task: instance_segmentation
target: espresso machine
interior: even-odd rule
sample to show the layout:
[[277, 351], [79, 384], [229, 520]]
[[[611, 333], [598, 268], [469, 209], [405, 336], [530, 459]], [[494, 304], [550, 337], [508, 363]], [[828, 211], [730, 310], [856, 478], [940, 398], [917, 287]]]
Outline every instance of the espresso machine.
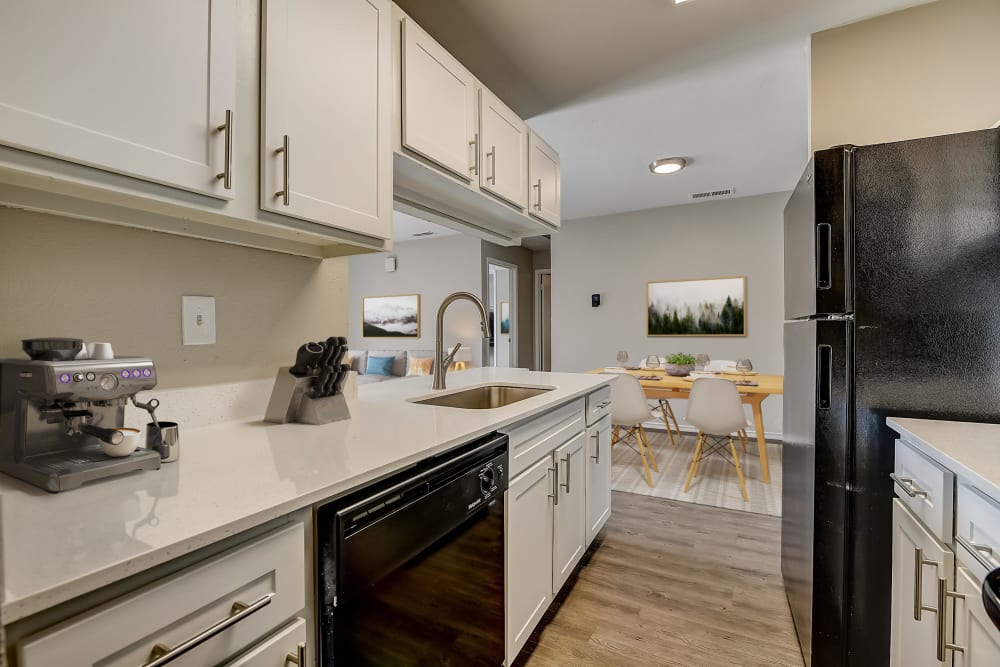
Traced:
[[0, 471], [53, 493], [76, 488], [85, 482], [138, 470], [159, 469], [161, 462], [160, 453], [140, 448], [127, 456], [113, 457], [102, 452], [101, 441], [117, 444], [121, 439], [126, 403], [139, 392], [156, 386], [156, 373], [153, 361], [148, 358], [128, 357], [100, 360], [61, 358], [65, 354], [33, 348], [25, 340], [25, 349], [34, 359], [0, 359]]

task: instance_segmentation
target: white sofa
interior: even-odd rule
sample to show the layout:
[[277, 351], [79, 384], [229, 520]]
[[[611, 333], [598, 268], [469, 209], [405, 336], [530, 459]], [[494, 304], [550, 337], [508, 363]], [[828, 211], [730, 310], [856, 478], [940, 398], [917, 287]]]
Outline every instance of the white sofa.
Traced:
[[[359, 385], [382, 382], [407, 376], [411, 358], [426, 358], [435, 356], [432, 350], [393, 350], [389, 349], [371, 350], [358, 350], [350, 349], [344, 361], [351, 365], [351, 369], [357, 372]], [[368, 374], [367, 369], [369, 356], [387, 357], [391, 356], [395, 358], [392, 364], [392, 375]]]

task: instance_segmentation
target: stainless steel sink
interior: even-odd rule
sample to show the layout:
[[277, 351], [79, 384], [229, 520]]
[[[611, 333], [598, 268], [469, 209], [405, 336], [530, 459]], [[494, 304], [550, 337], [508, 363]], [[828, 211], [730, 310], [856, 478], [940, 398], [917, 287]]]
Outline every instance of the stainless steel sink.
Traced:
[[418, 404], [467, 409], [492, 409], [502, 407], [552, 391], [556, 387], [509, 385], [485, 385], [415, 400], [411, 401]]

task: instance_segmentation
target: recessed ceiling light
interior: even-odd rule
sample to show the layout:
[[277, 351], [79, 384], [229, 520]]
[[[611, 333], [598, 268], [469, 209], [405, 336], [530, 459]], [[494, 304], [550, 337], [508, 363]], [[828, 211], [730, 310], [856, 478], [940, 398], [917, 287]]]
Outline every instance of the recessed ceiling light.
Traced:
[[656, 159], [649, 166], [650, 171], [657, 174], [668, 174], [677, 172], [685, 168], [687, 162], [684, 158], [676, 157]]
[[679, 4], [683, 4], [690, 1], [691, 0], [674, 0], [674, 4], [679, 5]]

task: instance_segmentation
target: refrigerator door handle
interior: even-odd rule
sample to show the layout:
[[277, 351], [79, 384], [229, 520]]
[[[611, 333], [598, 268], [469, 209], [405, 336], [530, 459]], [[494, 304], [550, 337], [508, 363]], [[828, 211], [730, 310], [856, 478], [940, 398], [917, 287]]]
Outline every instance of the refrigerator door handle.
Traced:
[[832, 288], [832, 226], [828, 223], [819, 223], [816, 227], [816, 285], [817, 289], [826, 290]]
[[831, 408], [832, 383], [832, 347], [826, 344], [817, 346], [817, 389], [816, 393], [817, 401], [817, 407], [822, 410], [827, 410]]

